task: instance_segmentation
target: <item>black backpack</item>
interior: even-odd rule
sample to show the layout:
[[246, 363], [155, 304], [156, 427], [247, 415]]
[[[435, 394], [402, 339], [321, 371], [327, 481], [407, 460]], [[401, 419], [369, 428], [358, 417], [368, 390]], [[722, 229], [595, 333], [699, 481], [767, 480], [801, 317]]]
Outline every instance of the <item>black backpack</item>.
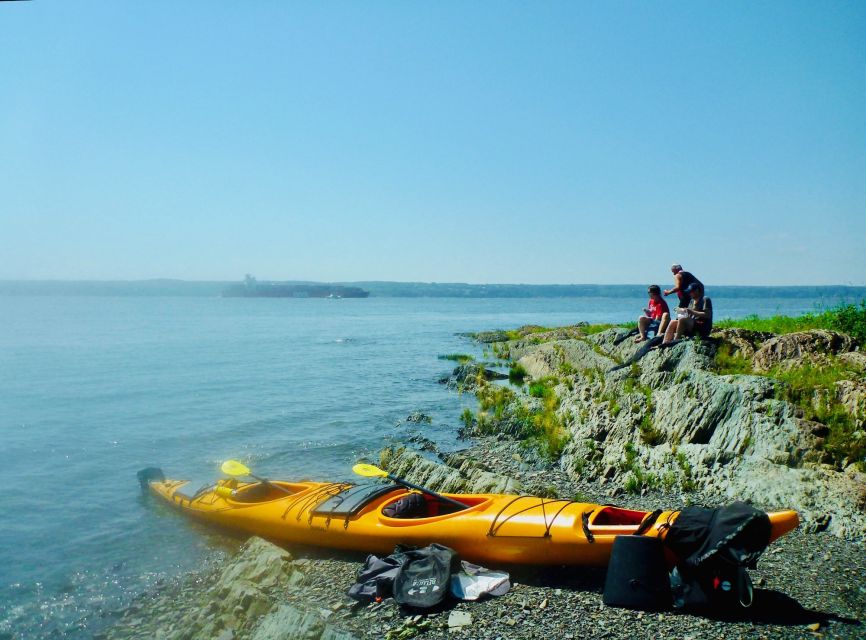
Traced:
[[395, 601], [403, 606], [414, 609], [430, 609], [440, 604], [449, 592], [449, 584], [452, 573], [460, 571], [460, 562], [458, 554], [454, 550], [439, 544], [434, 543], [421, 549], [407, 549], [401, 553], [405, 558], [393, 582], [393, 596]]
[[712, 609], [716, 612], [751, 606], [752, 600], [752, 584], [746, 568], [752, 568], [769, 543], [771, 525], [767, 514], [744, 503], [738, 502], [725, 507], [714, 509], [691, 507], [683, 509], [668, 531], [664, 542], [680, 560], [671, 576], [674, 606], [681, 609]]

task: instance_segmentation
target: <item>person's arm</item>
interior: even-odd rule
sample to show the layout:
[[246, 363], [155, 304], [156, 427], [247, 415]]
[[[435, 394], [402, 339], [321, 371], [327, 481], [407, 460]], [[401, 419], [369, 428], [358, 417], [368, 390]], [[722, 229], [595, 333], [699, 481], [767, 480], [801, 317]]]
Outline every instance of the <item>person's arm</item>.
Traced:
[[699, 311], [695, 309], [689, 309], [688, 311], [689, 315], [695, 318], [699, 318], [703, 319], [712, 317], [712, 304], [710, 299], [706, 298], [704, 303], [704, 307], [703, 311]]
[[665, 296], [669, 295], [672, 293], [680, 291], [681, 284], [682, 278], [681, 273], [677, 273], [674, 278], [675, 280], [675, 284], [674, 288], [667, 290], [663, 292]]

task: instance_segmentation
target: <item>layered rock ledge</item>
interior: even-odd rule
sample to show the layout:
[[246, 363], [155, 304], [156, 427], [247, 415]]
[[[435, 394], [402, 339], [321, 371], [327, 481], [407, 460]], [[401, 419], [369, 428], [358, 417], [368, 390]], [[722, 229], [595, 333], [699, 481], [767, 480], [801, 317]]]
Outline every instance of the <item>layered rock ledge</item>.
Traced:
[[[661, 488], [680, 491], [684, 501], [724, 502], [736, 499], [749, 501], [767, 508], [791, 508], [799, 511], [807, 529], [825, 529], [840, 537], [855, 538], [866, 536], [866, 477], [863, 460], [841, 456], [832, 420], [844, 418], [848, 450], [863, 451], [858, 442], [866, 443], [866, 360], [851, 337], [831, 331], [817, 330], [778, 336], [734, 329], [721, 330], [705, 341], [687, 340], [668, 348], [647, 350], [646, 344], [635, 344], [626, 329], [615, 328], [593, 334], [565, 338], [561, 329], [494, 343], [494, 350], [525, 377], [526, 387], [501, 390], [483, 383], [477, 392], [482, 406], [468, 433], [473, 434], [533, 434], [537, 440], [555, 436], [564, 443], [553, 462], [575, 482], [596, 482], [638, 493]], [[784, 398], [785, 382], [773, 376], [805, 368], [808, 373], [828, 366], [844, 367], [848, 375], [825, 390], [816, 388], [806, 404], [819, 406], [828, 420], [810, 419], [800, 406]], [[749, 373], [728, 375], [720, 372], [717, 355], [721, 352]]]

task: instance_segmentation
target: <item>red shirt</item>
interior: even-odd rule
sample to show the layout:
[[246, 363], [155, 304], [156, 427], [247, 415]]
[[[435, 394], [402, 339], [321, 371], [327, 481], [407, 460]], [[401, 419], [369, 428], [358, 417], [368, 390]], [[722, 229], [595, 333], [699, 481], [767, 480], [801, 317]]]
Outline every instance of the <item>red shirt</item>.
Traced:
[[650, 298], [648, 305], [649, 312], [649, 317], [659, 321], [664, 313], [669, 313], [669, 308], [665, 300], [662, 299], [657, 302]]

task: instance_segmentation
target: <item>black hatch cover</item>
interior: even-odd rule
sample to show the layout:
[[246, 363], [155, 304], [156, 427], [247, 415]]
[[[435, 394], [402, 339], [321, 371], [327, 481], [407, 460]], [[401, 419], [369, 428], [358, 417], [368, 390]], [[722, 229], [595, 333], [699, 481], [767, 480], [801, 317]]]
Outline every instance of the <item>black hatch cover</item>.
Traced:
[[357, 514], [368, 504], [379, 497], [398, 490], [404, 490], [401, 486], [392, 484], [388, 485], [367, 484], [352, 486], [329, 498], [321, 503], [312, 511], [312, 515], [317, 516], [340, 517], [349, 517]]

